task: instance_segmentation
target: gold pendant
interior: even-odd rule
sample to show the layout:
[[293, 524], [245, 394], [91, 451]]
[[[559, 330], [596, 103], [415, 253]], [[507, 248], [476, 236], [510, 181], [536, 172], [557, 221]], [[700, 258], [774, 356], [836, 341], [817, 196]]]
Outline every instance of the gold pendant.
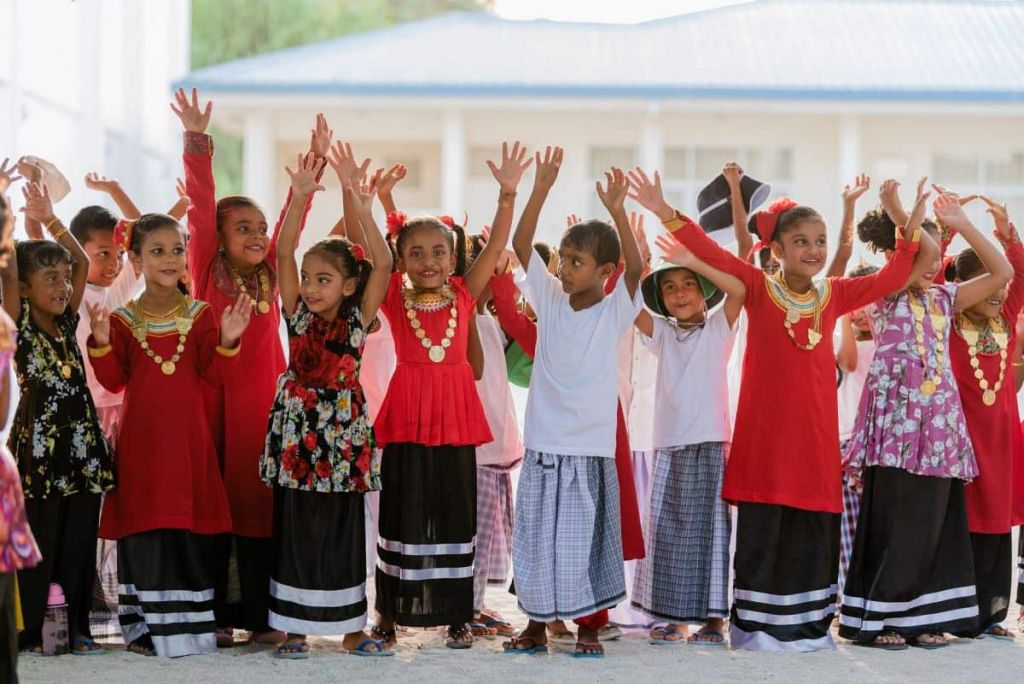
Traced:
[[64, 379], [70, 379], [72, 375], [72, 370], [71, 366], [67, 364], [63, 364], [61, 368], [61, 374]]
[[936, 383], [930, 379], [926, 379], [920, 386], [921, 393], [925, 396], [930, 396], [934, 394], [936, 390]]
[[431, 346], [428, 352], [428, 356], [431, 361], [435, 363], [441, 363], [444, 359], [446, 355], [445, 349], [440, 346]]
[[269, 302], [265, 301], [260, 301], [258, 304], [258, 309], [261, 314], [267, 314], [270, 310], [270, 306]]
[[822, 339], [822, 335], [817, 331], [813, 329], [809, 329], [807, 334], [809, 344], [812, 348], [816, 346], [820, 341]]
[[175, 362], [169, 360], [163, 362], [160, 367], [162, 372], [166, 375], [170, 376], [175, 373], [176, 367]]
[[982, 397], [983, 403], [987, 406], [992, 406], [996, 401], [997, 397], [997, 393], [992, 389], [988, 389], [984, 391]]
[[788, 308], [786, 315], [786, 319], [789, 323], [793, 324], [797, 323], [800, 319], [800, 315], [798, 311], [793, 308]]

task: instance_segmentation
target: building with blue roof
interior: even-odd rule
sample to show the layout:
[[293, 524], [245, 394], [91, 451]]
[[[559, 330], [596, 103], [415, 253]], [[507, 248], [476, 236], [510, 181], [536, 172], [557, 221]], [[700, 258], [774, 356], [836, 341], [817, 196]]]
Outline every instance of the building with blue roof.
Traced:
[[[632, 25], [507, 20], [485, 14], [457, 13], [198, 69], [175, 85], [196, 86], [216, 101], [215, 121], [245, 139], [245, 190], [266, 202], [276, 202], [288, 189], [283, 167], [305, 144], [315, 112], [324, 110], [336, 132], [379, 166], [402, 160], [411, 174], [396, 194], [406, 210], [470, 215], [474, 228], [489, 222], [494, 208], [493, 183], [483, 161], [498, 152], [501, 139], [518, 137], [532, 147], [561, 143], [567, 160], [543, 218], [548, 238], [555, 238], [568, 213], [600, 215], [592, 181], [609, 165], [658, 167], [674, 202], [692, 211], [697, 191], [733, 158], [752, 175], [822, 210], [836, 228], [841, 187], [858, 172], [902, 179], [909, 195], [911, 182], [925, 172], [949, 186], [1008, 200], [1013, 215], [1024, 216], [1024, 22], [1024, 3], [976, 0], [761, 0]], [[332, 226], [337, 203], [318, 200], [313, 225]]]

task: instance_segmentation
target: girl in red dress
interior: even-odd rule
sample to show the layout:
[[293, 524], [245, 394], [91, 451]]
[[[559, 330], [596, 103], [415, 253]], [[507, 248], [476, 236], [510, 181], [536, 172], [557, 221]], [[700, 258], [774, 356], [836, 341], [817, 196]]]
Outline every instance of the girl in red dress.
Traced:
[[[953, 333], [950, 337], [950, 357], [980, 473], [964, 488], [973, 557], [979, 616], [976, 628], [968, 636], [981, 634], [1004, 639], [1013, 638], [1013, 633], [998, 624], [1007, 617], [1011, 592], [1012, 527], [1024, 523], [1024, 441], [1008, 353], [1016, 344], [1016, 321], [1024, 303], [1024, 248], [1004, 206], [982, 196], [995, 221], [996, 235], [1015, 274], [1009, 284], [981, 302], [962, 311], [953, 318]], [[965, 249], [953, 260], [957, 282], [965, 282], [987, 271], [973, 250]]]
[[[258, 462], [263, 449], [267, 427], [263, 419], [270, 411], [277, 380], [286, 367], [279, 331], [281, 316], [276, 278], [278, 230], [291, 201], [290, 191], [273, 234], [268, 236], [268, 224], [261, 207], [247, 196], [229, 196], [216, 200], [212, 168], [213, 140], [206, 132], [212, 109], [211, 101], [201, 108], [195, 88], [189, 99], [181, 89], [171, 107], [183, 124], [186, 192], [191, 201], [188, 216], [188, 268], [197, 298], [209, 302], [217, 316], [243, 292], [254, 299], [255, 306], [238, 367], [244, 371], [226, 376], [221, 386], [206, 390], [205, 397], [231, 511], [233, 534], [224, 536], [219, 543], [216, 613], [219, 645], [232, 645], [232, 627], [246, 628], [260, 643], [276, 643], [284, 637], [267, 626], [272, 497], [270, 490], [259, 481]], [[310, 149], [320, 160], [326, 156], [332, 133], [322, 115], [318, 115], [316, 129], [312, 132]], [[228, 567], [232, 550], [236, 553], [241, 604], [227, 604]], [[311, 205], [307, 197], [302, 222]]]
[[99, 536], [118, 540], [119, 576], [119, 618], [125, 642], [133, 652], [173, 657], [213, 652], [216, 648], [213, 608], [215, 535], [231, 530], [230, 513], [203, 404], [194, 400], [203, 383], [216, 386], [237, 361], [241, 336], [249, 323], [253, 301], [245, 294], [216, 317], [210, 305], [193, 299], [178, 288], [186, 267], [186, 232], [171, 216], [147, 213], [125, 231], [124, 241], [133, 267], [144, 275], [145, 289], [139, 298], [111, 313], [98, 305], [89, 305], [92, 333], [87, 350], [98, 381], [111, 392], [124, 392], [124, 413], [117, 439], [116, 475], [119, 486], [105, 496]]
[[464, 277], [449, 275], [457, 269], [455, 239], [449, 226], [434, 217], [388, 217], [398, 257], [398, 269], [392, 276], [382, 308], [394, 334], [398, 365], [374, 425], [378, 442], [384, 445], [380, 502], [376, 606], [381, 618], [373, 634], [391, 646], [396, 643], [395, 623], [413, 626], [448, 625], [446, 646], [467, 649], [474, 639], [467, 625], [473, 618], [473, 573], [476, 493], [475, 447], [492, 440], [467, 357], [468, 329], [476, 298], [487, 285], [510, 233], [516, 188], [531, 160], [518, 142], [510, 149], [504, 144], [501, 165], [487, 162], [500, 188], [491, 239]]
[[[723, 250], [693, 221], [674, 210], [663, 197], [658, 173], [651, 181], [641, 169], [629, 173], [634, 186], [631, 196], [659, 217], [670, 232], [704, 262], [743, 280], [747, 291], [748, 336], [733, 440], [723, 488], [723, 498], [737, 505], [734, 599], [730, 623], [730, 642], [734, 648], [783, 651], [807, 651], [834, 647], [829, 629], [835, 605], [839, 549], [839, 515], [842, 509], [834, 352], [831, 333], [839, 316], [905, 287], [915, 270], [922, 273], [937, 252], [937, 245], [923, 238], [919, 257], [917, 243], [901, 233], [890, 261], [876, 274], [859, 278], [812, 279], [825, 268], [827, 241], [824, 219], [813, 209], [782, 200], [756, 215], [760, 234], [780, 263], [780, 272], [772, 276]], [[766, 410], [767, 395], [774, 410]]]

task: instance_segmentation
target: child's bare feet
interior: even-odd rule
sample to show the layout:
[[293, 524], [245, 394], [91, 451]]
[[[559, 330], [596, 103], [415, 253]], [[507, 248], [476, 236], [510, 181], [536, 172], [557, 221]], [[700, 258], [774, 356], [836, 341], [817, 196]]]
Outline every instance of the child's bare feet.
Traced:
[[528, 652], [532, 653], [541, 650], [546, 650], [548, 639], [544, 623], [531, 620], [523, 631], [517, 636], [503, 643], [503, 648], [505, 652]]
[[347, 653], [364, 656], [392, 656], [395, 652], [387, 647], [384, 641], [378, 640], [362, 631], [358, 631], [344, 635], [342, 643], [342, 650]]
[[604, 658], [604, 649], [599, 640], [599, 630], [581, 626], [578, 631], [578, 636], [575, 649], [574, 657], [583, 658]]
[[696, 633], [689, 637], [687, 642], [700, 645], [721, 645], [725, 643], [724, 629], [725, 621], [721, 618], [712, 618], [707, 621], [706, 625], [700, 628]]
[[552, 641], [559, 643], [571, 643], [575, 642], [575, 635], [567, 626], [563, 620], [556, 620], [551, 622], [547, 623], [547, 632], [550, 636]]
[[687, 627], [682, 625], [669, 624], [664, 626], [653, 628], [649, 633], [649, 639], [651, 643], [655, 645], [673, 644], [687, 640]]
[[383, 641], [386, 648], [391, 649], [397, 645], [397, 632], [393, 621], [381, 619], [371, 630], [370, 634], [373, 639]]

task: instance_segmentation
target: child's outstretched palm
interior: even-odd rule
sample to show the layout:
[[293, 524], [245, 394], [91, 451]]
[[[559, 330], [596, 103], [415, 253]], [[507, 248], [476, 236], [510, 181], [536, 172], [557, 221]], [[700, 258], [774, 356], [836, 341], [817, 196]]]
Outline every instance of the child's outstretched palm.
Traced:
[[695, 258], [692, 252], [672, 236], [667, 234], [660, 234], [655, 239], [655, 244], [661, 250], [664, 260], [679, 266], [687, 268], [691, 267], [695, 260]]
[[47, 186], [38, 184], [33, 182], [28, 184], [22, 188], [25, 204], [21, 210], [27, 218], [45, 224], [52, 220], [54, 215], [52, 205]]
[[335, 171], [343, 188], [352, 185], [360, 185], [371, 162], [369, 158], [365, 159], [361, 164], [357, 162], [352, 151], [351, 144], [339, 140], [335, 142], [328, 160]]
[[993, 218], [997, 230], [1004, 239], [1010, 239], [1012, 235], [1012, 231], [1009, 220], [1007, 207], [1005, 203], [998, 203], [987, 196], [983, 195], [978, 196], [987, 206], [986, 213], [990, 214]]
[[222, 313], [220, 325], [221, 333], [221, 346], [227, 348], [233, 348], [249, 324], [253, 307], [253, 299], [243, 292], [234, 303], [226, 307]]
[[103, 347], [109, 344], [110, 336], [110, 327], [109, 310], [98, 303], [94, 305], [86, 300], [86, 305], [90, 323], [90, 327], [94, 340], [98, 346]]
[[663, 194], [659, 172], [655, 171], [653, 181], [649, 178], [644, 170], [638, 167], [628, 173], [631, 190], [628, 192], [628, 196], [653, 213], [661, 217], [672, 213], [672, 209], [666, 202]]
[[316, 156], [322, 158], [327, 156], [331, 148], [331, 143], [333, 136], [333, 131], [329, 126], [323, 113], [317, 113], [315, 128], [311, 130], [310, 151]]
[[294, 194], [302, 196], [307, 196], [319, 191], [326, 189], [317, 182], [316, 178], [326, 161], [322, 159], [318, 160], [311, 154], [303, 155], [299, 154], [297, 158], [297, 170], [293, 171], [286, 165], [285, 169], [291, 179], [291, 183]]
[[554, 184], [557, 178], [562, 161], [564, 157], [564, 148], [547, 146], [542, 157], [539, 151], [535, 154], [535, 158], [536, 165], [535, 169], [534, 188], [540, 190], [549, 191]]
[[606, 185], [603, 189], [600, 180], [595, 183], [598, 196], [610, 213], [614, 213], [624, 208], [624, 203], [628, 193], [629, 185], [626, 175], [621, 169], [613, 167], [609, 172], [605, 172]]
[[405, 165], [400, 163], [396, 163], [385, 171], [382, 167], [374, 173], [374, 186], [379, 194], [391, 194], [395, 186], [399, 182], [405, 178], [407, 174], [407, 169]]
[[844, 202], [854, 202], [862, 196], [870, 187], [870, 177], [865, 174], [858, 174], [853, 185], [854, 186], [846, 185], [842, 193], [842, 198]]
[[515, 192], [524, 173], [534, 160], [532, 157], [528, 157], [526, 147], [521, 145], [519, 141], [515, 141], [510, 152], [507, 141], [503, 143], [501, 165], [497, 165], [488, 159], [487, 164], [493, 175], [504, 192]]
[[17, 165], [15, 164], [8, 168], [9, 158], [5, 158], [1, 164], [0, 162], [0, 195], [5, 194], [10, 185], [22, 177], [16, 173]]
[[934, 202], [933, 209], [937, 217], [944, 223], [952, 227], [956, 227], [964, 222], [969, 221], [957, 197], [949, 192], [938, 196]]
[[198, 93], [196, 88], [191, 89], [191, 102], [182, 87], [175, 94], [175, 101], [169, 105], [181, 121], [185, 131], [192, 132], [205, 133], [210, 121], [212, 110], [212, 101], [207, 101], [204, 108], [200, 108], [198, 100]]

